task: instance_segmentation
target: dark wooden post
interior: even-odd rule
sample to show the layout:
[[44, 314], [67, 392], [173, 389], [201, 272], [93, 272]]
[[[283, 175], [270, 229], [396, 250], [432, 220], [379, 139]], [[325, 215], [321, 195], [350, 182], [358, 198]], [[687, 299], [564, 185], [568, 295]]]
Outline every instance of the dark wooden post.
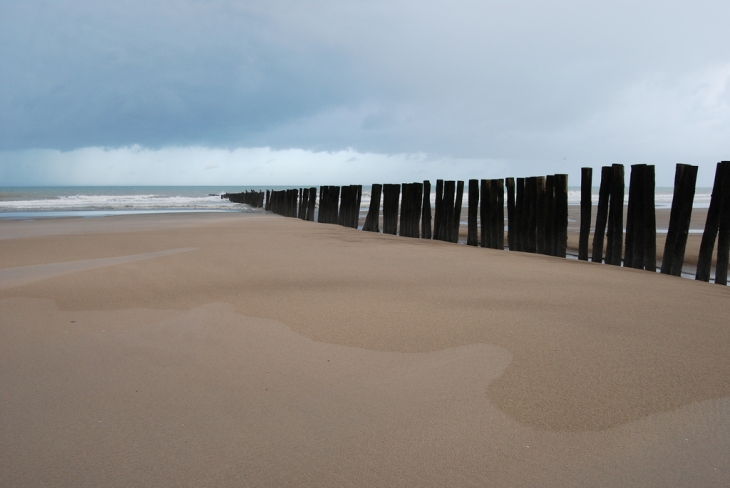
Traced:
[[492, 248], [492, 232], [491, 228], [492, 224], [492, 220], [490, 215], [491, 207], [491, 180], [482, 179], [480, 192], [481, 192], [480, 220], [481, 224], [481, 246], [487, 248]]
[[547, 175], [546, 178], [545, 201], [545, 255], [555, 255], [556, 250], [555, 209], [555, 188], [556, 184], [554, 175]]
[[309, 196], [307, 212], [306, 219], [308, 221], [314, 221], [314, 215], [316, 204], [316, 188], [312, 186], [309, 190]]
[[412, 201], [413, 210], [412, 208], [411, 223], [412, 237], [416, 238], [420, 238], [419, 225], [421, 219], [422, 213], [423, 185], [423, 183], [415, 182], [411, 184], [413, 188]]
[[675, 185], [669, 227], [662, 262], [661, 273], [670, 275], [681, 276], [691, 216], [697, 172], [697, 166], [677, 164], [675, 176]]
[[270, 190], [266, 190], [266, 200], [265, 209], [266, 211], [270, 211], [271, 209], [271, 194]]
[[603, 166], [601, 172], [601, 179], [599, 191], [599, 198], [597, 212], [596, 224], [592, 248], [592, 262], [597, 262], [599, 263], [603, 261], [603, 254], [604, 240], [606, 233], [609, 200], [611, 188], [611, 184], [612, 170], [610, 166]]
[[[631, 226], [633, 230], [633, 238], [632, 267], [638, 269], [645, 269], [647, 246], [646, 223], [647, 213], [645, 207], [645, 200], [644, 192], [646, 187], [645, 180], [647, 173], [647, 164], [636, 165], [637, 175], [637, 182], [636, 199], [633, 212], [634, 220]], [[632, 174], [635, 169], [632, 165]]]
[[638, 165], [632, 165], [631, 170], [629, 188], [629, 195], [626, 218], [626, 230], [624, 252], [624, 267], [634, 267], [634, 251], [635, 237], [634, 226], [637, 225], [636, 211], [637, 201], [639, 198], [637, 191], [640, 185]]
[[644, 170], [643, 181], [644, 186], [643, 193], [644, 200], [643, 204], [644, 212], [644, 234], [645, 244], [644, 269], [652, 272], [656, 272], [656, 224], [655, 201], [655, 167], [648, 164]]
[[722, 201], [722, 179], [723, 167], [722, 163], [717, 163], [710, 203], [708, 211], [699, 253], [696, 276], [696, 280], [708, 282], [710, 278], [711, 272], [712, 255], [719, 228], [719, 220]]
[[324, 217], [326, 205], [325, 200], [325, 194], [327, 191], [327, 186], [319, 186], [319, 201], [318, 210], [317, 223], [324, 223]]
[[300, 203], [299, 218], [303, 220], [307, 220], [307, 213], [309, 201], [309, 188], [303, 188], [302, 191], [302, 197]]
[[432, 239], [431, 222], [431, 211], [430, 194], [431, 186], [429, 180], [425, 180], [423, 183], [423, 198], [421, 222], [421, 236], [425, 239]]
[[372, 184], [370, 206], [363, 227], [363, 231], [379, 232], [379, 223], [380, 205], [382, 186], [381, 184]]
[[592, 197], [592, 167], [581, 168], [581, 214], [579, 244], [579, 251], [578, 260], [588, 261], [588, 247], [591, 223]]
[[515, 205], [515, 179], [511, 177], [505, 180], [507, 191], [507, 200], [508, 222], [508, 248], [511, 252], [516, 250], [516, 245], [515, 212], [516, 214]]
[[611, 191], [609, 205], [609, 214], [608, 218], [609, 226], [607, 236], [608, 244], [607, 242], [606, 263], [618, 266], [622, 265], [623, 237], [623, 206], [625, 186], [624, 167], [620, 164], [612, 164]]
[[517, 233], [515, 241], [515, 247], [517, 251], [524, 251], [526, 247], [524, 240], [525, 240], [526, 216], [525, 207], [525, 178], [517, 178], [516, 189], [516, 204], [515, 208], [516, 212], [516, 226]]
[[546, 179], [544, 176], [536, 177], [536, 201], [537, 205], [536, 226], [536, 251], [540, 254], [546, 254], [546, 190]]
[[409, 225], [410, 221], [411, 201], [411, 185], [407, 183], [401, 184], [402, 192], [400, 212], [400, 223], [398, 235], [407, 237], [410, 236], [410, 229]]
[[400, 192], [400, 184], [385, 184], [383, 188], [384, 197], [383, 208], [383, 233], [395, 235], [397, 234], [398, 217], [398, 207]]
[[433, 239], [441, 240], [444, 238], [441, 234], [442, 229], [443, 209], [443, 195], [444, 187], [443, 180], [437, 180], [436, 186], [435, 203], [435, 209], [433, 235]]
[[537, 236], [536, 231], [537, 223], [537, 186], [536, 177], [528, 177], [525, 181], [525, 193], [527, 216], [526, 215], [527, 229], [526, 236], [527, 234], [527, 247], [526, 252], [535, 253], [537, 248]]
[[451, 242], [451, 235], [453, 228], [454, 205], [455, 191], [455, 181], [445, 181], [444, 186], [444, 190], [442, 206], [442, 212], [440, 230], [439, 229], [440, 240]]
[[504, 180], [500, 179], [492, 179], [490, 182], [490, 194], [489, 196], [490, 206], [491, 248], [504, 250]]
[[718, 247], [715, 284], [727, 285], [729, 260], [730, 256], [730, 161], [722, 161], [721, 203], [718, 242]]
[[360, 211], [362, 195], [362, 185], [357, 185], [356, 208], [355, 210], [354, 223], [353, 227], [357, 229], [359, 225], [360, 215]]
[[458, 243], [460, 225], [461, 215], [463, 196], [464, 185], [464, 181], [457, 181], [456, 195], [454, 207], [454, 216], [452, 224], [451, 242]]
[[479, 200], [479, 181], [475, 179], [469, 179], [468, 200], [468, 228], [467, 245], [474, 246], [478, 246], [478, 222]]
[[554, 255], [560, 257], [565, 258], [567, 253], [568, 207], [568, 174], [556, 174], [555, 179], [555, 251]]

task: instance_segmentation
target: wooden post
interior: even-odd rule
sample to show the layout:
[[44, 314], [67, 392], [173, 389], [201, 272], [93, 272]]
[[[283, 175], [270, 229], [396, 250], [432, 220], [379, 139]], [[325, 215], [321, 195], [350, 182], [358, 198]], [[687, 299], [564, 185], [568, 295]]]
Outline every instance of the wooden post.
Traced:
[[478, 246], [478, 222], [479, 200], [479, 181], [475, 179], [469, 179], [468, 196], [468, 228], [467, 245], [474, 246]]
[[444, 184], [444, 190], [442, 206], [441, 226], [439, 233], [441, 240], [449, 242], [451, 241], [451, 236], [453, 229], [454, 206], [455, 190], [455, 181], [446, 181]]
[[681, 276], [691, 215], [697, 172], [697, 166], [677, 164], [675, 176], [675, 185], [669, 227], [662, 262], [661, 273], [676, 276]]
[[309, 199], [309, 188], [303, 188], [302, 191], [302, 198], [300, 202], [299, 218], [303, 220], [307, 220], [307, 214]]
[[648, 271], [656, 272], [656, 224], [655, 201], [655, 167], [648, 164], [644, 170], [643, 181], [644, 187], [643, 191], [644, 227], [645, 251], [643, 268]]
[[309, 190], [309, 196], [307, 212], [306, 219], [308, 221], [314, 221], [314, 215], [316, 204], [316, 188], [312, 186]]
[[556, 246], [555, 231], [555, 188], [556, 184], [554, 175], [547, 175], [546, 178], [545, 201], [545, 255], [555, 255]]
[[380, 205], [382, 186], [381, 184], [373, 184], [371, 191], [371, 198], [369, 210], [363, 226], [363, 231], [379, 232], [379, 223]]
[[402, 190], [402, 194], [400, 212], [400, 224], [398, 234], [400, 236], [410, 236], [410, 230], [409, 225], [410, 221], [411, 201], [410, 202], [411, 195], [411, 184], [406, 183], [401, 184]]
[[505, 180], [507, 191], [508, 231], [508, 249], [511, 251], [516, 251], [515, 236], [516, 231], [515, 226], [515, 212], [516, 214], [515, 205], [515, 179], [511, 177]]
[[536, 252], [540, 254], [546, 254], [546, 190], [546, 179], [544, 176], [536, 177], [536, 201], [537, 205], [536, 226]]
[[527, 177], [525, 183], [525, 192], [527, 216], [526, 215], [527, 231], [526, 233], [527, 237], [527, 247], [526, 252], [535, 253], [537, 248], [537, 236], [536, 232], [537, 210], [537, 186], [536, 177]]
[[383, 189], [384, 193], [383, 214], [383, 233], [395, 235], [397, 234], [398, 219], [398, 208], [400, 192], [400, 184], [385, 184]]
[[490, 194], [489, 196], [490, 206], [491, 248], [504, 250], [504, 180], [500, 179], [492, 179], [490, 182]]
[[517, 178], [516, 191], [516, 204], [515, 208], [516, 212], [516, 226], [517, 233], [515, 241], [515, 247], [517, 251], [524, 251], [526, 247], [525, 240], [525, 231], [526, 226], [525, 222], [526, 218], [525, 205], [525, 178]]
[[357, 185], [356, 205], [353, 226], [356, 230], [359, 225], [360, 216], [360, 212], [362, 193], [362, 185]]
[[715, 284], [727, 285], [729, 260], [730, 256], [730, 161], [723, 161], [722, 164], [721, 204], [718, 241], [718, 247]]
[[639, 179], [639, 170], [636, 165], [632, 165], [631, 169], [629, 189], [629, 195], [626, 218], [626, 230], [624, 252], [624, 267], [634, 267], [634, 255], [635, 231], [634, 226], [637, 225], [636, 211], [637, 201], [639, 197], [637, 193], [640, 184]]
[[608, 218], [609, 226], [607, 234], [608, 245], [606, 255], [606, 264], [621, 266], [622, 262], [623, 238], [623, 205], [625, 186], [624, 167], [620, 164], [612, 164], [611, 191], [609, 206], [609, 216]]
[[457, 181], [456, 195], [454, 207], [454, 216], [452, 224], [451, 242], [458, 243], [460, 224], [463, 196], [464, 185], [464, 181]]
[[421, 236], [425, 239], [431, 239], [432, 235], [431, 226], [431, 211], [430, 194], [431, 186], [429, 180], [425, 180], [423, 183], [423, 198], [421, 222]]
[[[645, 180], [647, 173], [647, 164], [636, 165], [638, 187], [636, 193], [637, 198], [634, 207], [634, 220], [632, 224], [633, 232], [633, 246], [632, 267], [638, 269], [645, 269], [647, 246], [647, 236], [645, 231], [647, 214], [645, 207], [645, 200], [644, 192], [646, 187]], [[632, 174], [634, 169], [632, 168]]]
[[480, 218], [481, 224], [481, 246], [487, 248], [492, 248], [492, 230], [491, 232], [492, 220], [490, 215], [491, 207], [491, 180], [481, 179], [481, 194]]
[[612, 171], [610, 166], [603, 166], [601, 173], [601, 179], [599, 191], [599, 198], [597, 210], [597, 216], [592, 249], [592, 262], [602, 263], [603, 259], [603, 254], [604, 240], [606, 233], [609, 200], [611, 188]]
[[567, 254], [568, 214], [568, 174], [557, 174], [555, 177], [555, 227], [555, 256], [565, 258]]
[[441, 240], [444, 238], [441, 234], [442, 229], [443, 209], [443, 195], [444, 187], [443, 180], [437, 180], [436, 186], [435, 203], [435, 209], [433, 235], [433, 239]]
[[722, 163], [717, 163], [710, 203], [708, 211], [699, 253], [696, 276], [696, 280], [708, 282], [711, 274], [711, 269], [712, 255], [719, 228], [719, 220], [721, 207], [722, 191], [722, 176], [723, 168]]
[[586, 167], [581, 169], [581, 214], [579, 244], [579, 253], [578, 260], [588, 261], [588, 247], [591, 223], [592, 197], [592, 168]]

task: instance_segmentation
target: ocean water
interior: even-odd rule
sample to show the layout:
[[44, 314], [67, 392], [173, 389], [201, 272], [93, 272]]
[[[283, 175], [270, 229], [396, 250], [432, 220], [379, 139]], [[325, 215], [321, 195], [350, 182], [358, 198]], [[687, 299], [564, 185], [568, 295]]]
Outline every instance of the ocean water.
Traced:
[[[82, 187], [0, 187], [0, 218], [29, 219], [76, 216], [81, 217], [96, 217], [129, 214], [189, 212], [245, 212], [262, 211], [252, 209], [245, 205], [232, 203], [219, 197], [226, 192], [233, 193], [249, 190], [259, 191], [269, 189], [280, 190], [292, 187], [288, 186], [250, 187], [236, 186], [86, 186]], [[670, 208], [674, 189], [658, 187], [656, 191], [656, 208]], [[694, 208], [708, 208], [711, 188], [697, 188], [694, 201]], [[371, 186], [364, 186], [360, 210], [366, 212], [369, 207]], [[580, 203], [580, 188], [571, 187], [568, 194], [569, 204], [576, 205]], [[592, 194], [593, 204], [598, 203], [598, 188], [594, 188]], [[468, 206], [468, 194], [464, 193], [463, 207]], [[433, 206], [435, 201], [435, 192], [430, 195]], [[624, 201], [628, 203], [628, 190]]]

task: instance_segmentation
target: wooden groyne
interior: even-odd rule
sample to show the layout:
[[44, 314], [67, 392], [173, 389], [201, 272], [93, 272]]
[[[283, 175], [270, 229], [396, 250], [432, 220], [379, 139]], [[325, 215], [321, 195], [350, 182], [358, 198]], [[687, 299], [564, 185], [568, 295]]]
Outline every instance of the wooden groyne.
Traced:
[[[568, 174], [484, 180], [473, 179], [468, 181], [467, 245], [493, 249], [512, 251], [534, 253], [566, 258], [567, 254], [568, 224]], [[596, 219], [591, 243], [593, 168], [581, 168], [580, 227], [577, 259], [656, 272], [657, 268], [655, 189], [655, 167], [639, 163], [631, 166], [625, 227], [624, 220], [625, 172], [622, 164], [601, 167]], [[382, 233], [457, 243], [460, 231], [464, 181], [436, 180], [433, 215], [431, 205], [431, 183], [427, 180], [422, 182], [372, 185], [370, 205], [362, 227], [363, 231], [380, 232], [380, 217], [382, 208]], [[317, 206], [317, 188], [257, 191], [221, 195], [233, 202], [245, 204], [285, 216], [314, 221], [317, 212], [317, 222], [335, 224], [355, 229], [359, 227], [362, 185], [320, 186]], [[730, 244], [730, 161], [717, 163], [713, 188], [697, 264], [696, 280], [710, 281], [713, 249], [717, 248], [715, 283], [727, 285]], [[697, 166], [678, 164], [676, 168], [673, 197], [668, 231], [660, 271], [665, 274], [680, 276], [684, 262], [698, 170]], [[505, 207], [507, 226], [507, 240], [505, 244]]]

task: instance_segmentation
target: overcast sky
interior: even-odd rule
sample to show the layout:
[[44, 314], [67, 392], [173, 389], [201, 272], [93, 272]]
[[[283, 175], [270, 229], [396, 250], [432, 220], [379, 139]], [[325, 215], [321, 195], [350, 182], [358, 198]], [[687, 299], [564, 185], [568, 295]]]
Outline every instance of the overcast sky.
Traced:
[[580, 166], [647, 163], [657, 165], [658, 185], [671, 185], [677, 162], [700, 165], [698, 185], [710, 186], [716, 161], [730, 158], [730, 2], [726, 1], [465, 1], [433, 2], [421, 0], [354, 1], [350, 0], [183, 1], [68, 1], [0, 0], [0, 185], [95, 184], [348, 184], [446, 178], [487, 178], [568, 172], [573, 186], [579, 184]]

